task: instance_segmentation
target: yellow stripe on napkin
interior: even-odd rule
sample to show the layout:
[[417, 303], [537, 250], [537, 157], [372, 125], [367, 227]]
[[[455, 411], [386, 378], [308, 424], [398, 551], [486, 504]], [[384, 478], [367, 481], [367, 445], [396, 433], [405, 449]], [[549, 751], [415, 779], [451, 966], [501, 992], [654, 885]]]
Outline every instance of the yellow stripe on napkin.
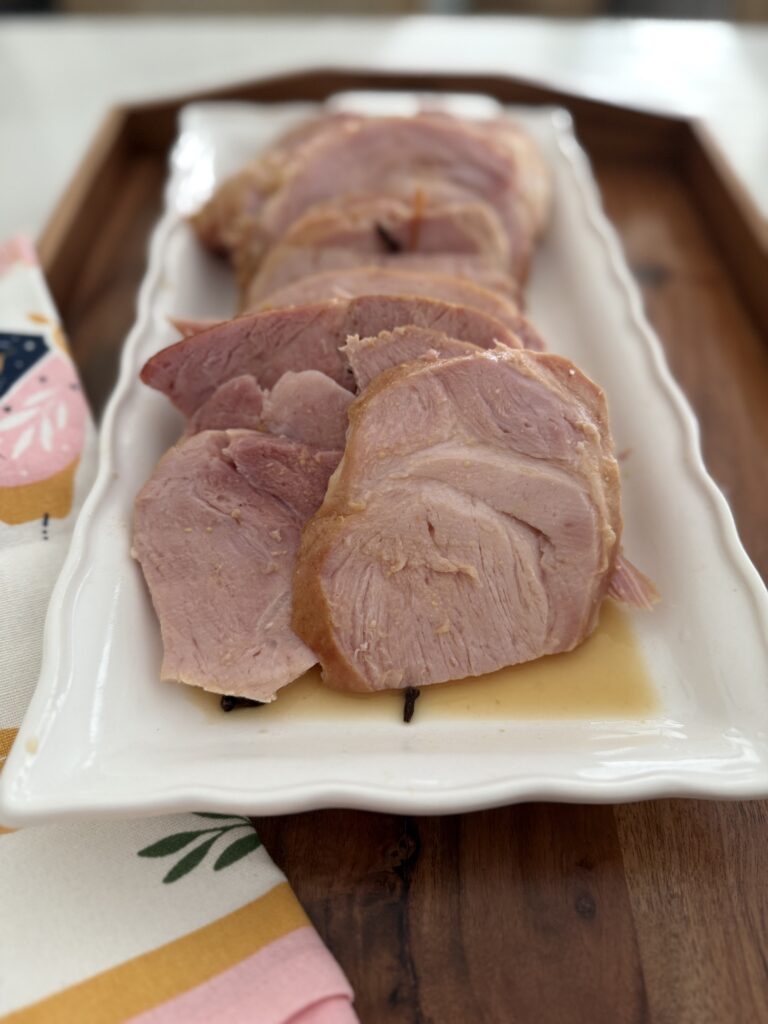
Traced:
[[[1, 771], [18, 731], [16, 728], [0, 729], [0, 771]], [[11, 833], [15, 830], [5, 828], [0, 824], [0, 836]]]
[[18, 731], [16, 728], [4, 728], [0, 730], [0, 770], [2, 770], [3, 765], [9, 753]]
[[76, 1020], [91, 1024], [116, 1024], [173, 998], [206, 981], [287, 934], [310, 923], [287, 883], [280, 883], [267, 894], [226, 916], [183, 937], [95, 976], [37, 1003], [2, 1018], [4, 1024], [71, 1024]]

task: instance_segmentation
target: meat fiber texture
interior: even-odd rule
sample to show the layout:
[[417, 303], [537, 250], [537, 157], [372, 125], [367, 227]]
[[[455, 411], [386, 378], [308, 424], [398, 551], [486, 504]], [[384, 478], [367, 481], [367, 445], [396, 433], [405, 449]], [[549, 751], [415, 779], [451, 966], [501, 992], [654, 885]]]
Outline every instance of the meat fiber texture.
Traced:
[[412, 117], [367, 118], [354, 115], [337, 115], [308, 122], [277, 142], [269, 151], [219, 188], [194, 221], [201, 239], [212, 247], [232, 253], [245, 246], [250, 266], [258, 262], [261, 251], [280, 238], [311, 208], [342, 196], [363, 196], [380, 193], [411, 201], [418, 190], [429, 191], [461, 201], [481, 201], [495, 214], [509, 245], [509, 270], [520, 281], [526, 275], [532, 244], [547, 218], [550, 199], [549, 175], [532, 140], [506, 119], [482, 122], [464, 121], [445, 115], [425, 113]]
[[430, 191], [414, 185], [413, 196], [399, 197], [383, 194], [368, 196], [343, 196], [312, 207], [289, 228], [261, 265], [261, 246], [254, 250], [243, 244], [232, 255], [238, 281], [246, 289], [246, 301], [253, 302], [314, 267], [318, 269], [379, 263], [390, 266], [455, 266], [469, 276], [485, 277], [493, 281], [495, 287], [513, 292], [518, 288], [513, 275], [509, 242], [494, 211], [485, 202], [463, 198], [437, 198], [434, 188]]
[[207, 400], [201, 404], [188, 421], [185, 433], [188, 436], [207, 430], [223, 430], [236, 428], [258, 430], [262, 430], [265, 393], [253, 376], [245, 374], [233, 378], [216, 389]]
[[483, 255], [447, 253], [403, 253], [399, 254], [381, 253], [375, 258], [370, 254], [361, 254], [353, 249], [338, 246], [314, 247], [278, 243], [270, 250], [261, 270], [246, 287], [241, 303], [242, 309], [247, 310], [261, 306], [275, 292], [311, 276], [334, 271], [340, 275], [359, 268], [364, 264], [372, 264], [386, 271], [402, 271], [446, 275], [473, 283], [484, 289], [496, 292], [512, 301], [518, 302], [520, 295], [520, 285], [515, 279]]
[[311, 305], [254, 313], [215, 325], [166, 348], [151, 358], [140, 372], [143, 382], [163, 392], [187, 416], [193, 415], [223, 383], [243, 375], [253, 376], [261, 387], [272, 388], [286, 371], [318, 370], [347, 389], [354, 390], [353, 376], [340, 350], [350, 335], [371, 336], [404, 324], [431, 328], [487, 349], [499, 342], [516, 349], [522, 346], [519, 338], [502, 323], [477, 310], [430, 299], [386, 296], [363, 296], [348, 300], [335, 300]]
[[422, 189], [416, 184], [409, 195], [391, 195], [379, 190], [367, 195], [341, 196], [313, 206], [291, 226], [280, 241], [304, 245], [349, 247], [363, 253], [397, 252], [432, 253], [446, 252], [484, 254], [504, 266], [509, 264], [509, 243], [494, 211], [483, 201], [452, 194], [451, 190]]
[[378, 376], [351, 407], [346, 451], [321, 507], [304, 528], [294, 581], [294, 630], [317, 653], [326, 683], [340, 689], [366, 691], [422, 685], [473, 676], [575, 647], [593, 630], [620, 554], [621, 525], [619, 479], [602, 391], [565, 358], [522, 351], [496, 351], [397, 367]]
[[350, 337], [342, 350], [353, 372], [358, 391], [363, 391], [382, 372], [400, 365], [422, 360], [434, 361], [439, 358], [447, 358], [474, 353], [481, 350], [477, 346], [452, 338], [441, 332], [429, 329], [407, 326], [366, 338]]
[[141, 566], [161, 628], [163, 644], [162, 678], [261, 701], [271, 701], [279, 688], [299, 676], [316, 662], [315, 656], [291, 629], [292, 575], [302, 526], [323, 500], [329, 477], [339, 461], [340, 452], [327, 451], [249, 430], [203, 431], [177, 444], [163, 458], [135, 502], [133, 552]]
[[348, 418], [348, 409], [353, 399], [350, 393], [323, 374], [310, 369], [296, 373], [288, 372], [282, 376], [265, 400], [263, 419], [267, 429], [274, 434], [288, 437], [324, 448], [344, 449]]
[[284, 373], [270, 393], [261, 389], [253, 376], [245, 375], [236, 377], [218, 387], [207, 401], [200, 406], [187, 423], [186, 436], [210, 429], [242, 428], [260, 430], [323, 448], [343, 450], [347, 425], [347, 409], [352, 400], [351, 393], [323, 374], [312, 370]]
[[401, 297], [425, 297], [473, 308], [492, 316], [515, 332], [520, 321], [520, 310], [514, 300], [466, 280], [449, 275], [425, 271], [383, 267], [367, 264], [342, 271], [336, 270], [304, 277], [271, 294], [253, 310], [283, 308], [333, 299], [349, 299], [365, 295], [383, 295]]

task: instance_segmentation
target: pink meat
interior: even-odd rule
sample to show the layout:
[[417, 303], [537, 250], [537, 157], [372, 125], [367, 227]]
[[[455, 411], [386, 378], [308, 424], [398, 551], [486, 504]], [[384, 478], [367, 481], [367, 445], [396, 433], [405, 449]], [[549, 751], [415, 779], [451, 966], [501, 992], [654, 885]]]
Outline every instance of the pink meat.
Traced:
[[477, 309], [494, 317], [514, 331], [519, 327], [520, 313], [514, 300], [461, 278], [437, 273], [372, 265], [366, 265], [342, 271], [335, 270], [302, 278], [269, 295], [258, 308], [264, 309], [283, 308], [336, 298], [347, 299], [363, 295], [423, 296]]
[[653, 582], [638, 569], [621, 554], [617, 558], [615, 570], [613, 574], [608, 592], [609, 596], [633, 608], [650, 611], [659, 600], [659, 594]]
[[340, 454], [247, 430], [203, 432], [181, 442], [166, 454], [136, 500], [132, 551], [141, 565], [160, 624], [163, 643], [162, 678], [262, 701], [271, 701], [278, 689], [304, 673], [317, 659], [290, 628], [292, 577], [302, 526], [319, 505]]
[[602, 391], [562, 357], [508, 350], [405, 365], [380, 375], [351, 407], [346, 452], [322, 505], [304, 529], [294, 584], [294, 629], [317, 654], [329, 686], [362, 691], [423, 685], [481, 674], [577, 646], [591, 632], [611, 582], [620, 549], [621, 525], [619, 479]]
[[480, 350], [477, 346], [452, 338], [438, 331], [410, 326], [397, 328], [390, 332], [384, 332], [369, 338], [350, 337], [342, 350], [353, 372], [358, 391], [362, 391], [381, 373], [396, 366], [422, 359], [445, 358], [471, 354]]
[[211, 429], [232, 429], [241, 428], [264, 431], [325, 449], [343, 449], [347, 425], [347, 409], [352, 400], [351, 393], [323, 374], [312, 370], [284, 373], [270, 393], [261, 389], [252, 375], [241, 375], [219, 386], [189, 419], [185, 436]]
[[326, 449], [343, 449], [348, 422], [347, 411], [353, 399], [352, 394], [324, 374], [314, 370], [307, 370], [299, 372], [286, 372], [265, 399], [263, 418], [264, 427], [271, 432]]
[[[358, 264], [373, 263], [381, 259], [389, 259], [396, 265], [395, 256], [455, 256], [472, 257], [501, 276], [510, 273], [510, 249], [509, 242], [493, 209], [484, 202], [463, 197], [442, 199], [437, 194], [416, 188], [410, 196], [395, 196], [386, 194], [342, 196], [312, 207], [295, 222], [281, 238], [278, 254], [268, 254], [259, 283], [250, 283], [250, 293], [262, 292], [274, 278], [276, 260], [284, 250], [318, 249], [347, 251], [354, 254]], [[245, 242], [232, 255], [239, 282], [247, 286], [261, 266], [262, 245], [251, 247]]]
[[346, 123], [352, 123], [358, 119], [355, 115], [325, 113], [320, 117], [304, 121], [278, 138], [268, 148], [239, 171], [220, 184], [212, 196], [190, 221], [203, 244], [218, 252], [231, 253], [244, 244], [253, 243], [255, 237], [262, 237], [260, 211], [265, 201], [279, 188], [290, 173], [291, 164], [325, 132], [333, 130]]
[[480, 128], [454, 118], [419, 116], [408, 118], [389, 117], [362, 120], [322, 134], [315, 145], [307, 148], [293, 166], [291, 174], [261, 209], [261, 221], [266, 234], [277, 240], [308, 208], [336, 197], [382, 191], [410, 197], [416, 187], [455, 190], [455, 195], [482, 200], [495, 210], [510, 242], [513, 275], [521, 279], [525, 276], [534, 231], [527, 202], [522, 199], [518, 168], [519, 159], [507, 137], [486, 127]]
[[497, 340], [510, 347], [520, 347], [519, 338], [501, 323], [481, 312], [429, 299], [405, 299], [387, 296], [363, 296], [346, 301], [338, 300], [306, 306], [249, 314], [212, 327], [201, 333], [184, 339], [154, 355], [142, 369], [141, 378], [147, 384], [165, 393], [182, 412], [190, 416], [224, 383], [243, 374], [255, 377], [261, 387], [272, 388], [284, 372], [311, 369], [320, 371], [348, 389], [353, 389], [352, 375], [340, 351], [349, 335], [371, 336], [404, 324], [433, 328], [453, 337], [486, 348], [493, 347]]
[[224, 183], [193, 221], [200, 237], [208, 246], [233, 254], [239, 252], [242, 271], [254, 269], [268, 245], [274, 244], [309, 209], [332, 200], [383, 193], [411, 202], [417, 191], [462, 203], [481, 202], [493, 210], [509, 243], [509, 266], [514, 277], [522, 281], [527, 270], [532, 242], [546, 219], [549, 203], [548, 175], [539, 154], [529, 137], [507, 121], [485, 122], [463, 121], [449, 116], [425, 113], [412, 117], [365, 118], [355, 115], [339, 115], [318, 119], [293, 131], [235, 177]]
[[193, 413], [187, 424], [186, 435], [190, 436], [205, 430], [249, 429], [256, 430], [262, 429], [265, 394], [253, 376], [245, 374], [231, 379], [217, 388], [209, 398]]
[[340, 197], [312, 207], [288, 229], [281, 241], [297, 245], [334, 246], [352, 248], [361, 253], [401, 252], [430, 253], [450, 252], [484, 254], [504, 267], [508, 262], [508, 242], [493, 210], [486, 203], [473, 199], [445, 197], [416, 188], [411, 195], [401, 196], [376, 193], [371, 195]]
[[374, 259], [370, 253], [363, 257], [353, 249], [341, 247], [319, 247], [278, 244], [271, 250], [260, 271], [245, 288], [242, 303], [243, 309], [251, 309], [261, 306], [276, 292], [312, 276], [334, 272], [340, 277], [360, 268], [365, 264], [375, 266], [387, 272], [408, 272], [422, 274], [450, 276], [498, 293], [506, 300], [517, 303], [520, 291], [518, 282], [491, 260], [482, 255], [443, 253], [428, 254], [412, 253], [391, 254], [383, 252]]

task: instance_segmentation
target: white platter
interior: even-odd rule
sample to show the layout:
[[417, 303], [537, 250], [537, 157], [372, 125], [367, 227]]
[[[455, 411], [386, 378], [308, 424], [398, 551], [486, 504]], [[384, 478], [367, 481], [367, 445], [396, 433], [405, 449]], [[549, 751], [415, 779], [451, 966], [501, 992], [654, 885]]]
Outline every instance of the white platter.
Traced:
[[[129, 558], [132, 499], [179, 431], [180, 421], [163, 397], [141, 386], [136, 376], [145, 359], [174, 338], [167, 315], [228, 316], [235, 301], [229, 271], [199, 249], [183, 219], [222, 176], [235, 169], [282, 128], [310, 112], [309, 105], [265, 106], [223, 104], [188, 107], [174, 155], [165, 213], [155, 231], [137, 319], [124, 350], [120, 379], [104, 420], [99, 477], [77, 524], [73, 544], [49, 608], [40, 683], [0, 781], [0, 816], [9, 826], [74, 817], [123, 816], [189, 810], [269, 814], [332, 806], [424, 813], [458, 812], [523, 800], [624, 801], [660, 796], [768, 797], [768, 602], [761, 581], [741, 547], [726, 503], [702, 466], [695, 420], [667, 369], [659, 343], [650, 330], [566, 113], [552, 110], [513, 110], [538, 140], [555, 174], [555, 216], [535, 263], [528, 297], [530, 315], [553, 349], [572, 358], [607, 390], [617, 450], [632, 449], [623, 469], [626, 551], [656, 582], [664, 598], [654, 613], [635, 617], [635, 632], [659, 697], [658, 710], [646, 719], [605, 718], [415, 721], [410, 726], [380, 717], [336, 720], [304, 714], [267, 721], [255, 713], [216, 714], [182, 687], [158, 682], [159, 633], [137, 565]], [[415, 97], [356, 95], [334, 101], [369, 111], [411, 110]], [[438, 101], [469, 117], [497, 111], [493, 100], [456, 96]]]

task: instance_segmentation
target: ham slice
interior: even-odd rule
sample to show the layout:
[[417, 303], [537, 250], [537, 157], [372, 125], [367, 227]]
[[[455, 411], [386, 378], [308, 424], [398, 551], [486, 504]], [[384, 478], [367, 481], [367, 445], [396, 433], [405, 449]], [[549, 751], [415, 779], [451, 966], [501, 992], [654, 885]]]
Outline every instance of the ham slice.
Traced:
[[254, 376], [261, 387], [272, 388], [286, 371], [318, 370], [350, 390], [354, 388], [353, 377], [340, 350], [349, 335], [369, 336], [405, 324], [437, 329], [452, 337], [486, 348], [492, 347], [498, 341], [510, 347], [520, 347], [520, 340], [503, 324], [481, 312], [430, 299], [383, 296], [363, 296], [350, 300], [337, 300], [294, 308], [259, 312], [216, 325], [164, 349], [149, 360], [141, 371], [141, 378], [147, 384], [165, 393], [182, 412], [190, 417], [224, 383], [242, 375]]
[[602, 391], [567, 359], [545, 353], [541, 337], [520, 313], [518, 300], [534, 243], [547, 221], [551, 201], [549, 175], [531, 138], [506, 119], [465, 122], [439, 112], [414, 116], [369, 118], [340, 112], [298, 124], [216, 192], [191, 223], [206, 246], [231, 258], [240, 282], [245, 314], [224, 322], [175, 320], [183, 339], [147, 361], [141, 380], [162, 392], [189, 418], [186, 435], [162, 460], [136, 500], [133, 553], [140, 563], [162, 628], [164, 678], [265, 702], [319, 659], [326, 684], [364, 693], [475, 676], [577, 646], [592, 632], [606, 596], [646, 609], [658, 598], [653, 585], [622, 553], [619, 477]]
[[[433, 192], [415, 187], [411, 195], [399, 196], [382, 194], [342, 196], [312, 207], [294, 223], [280, 239], [279, 249], [269, 255], [256, 283], [251, 284], [250, 294], [263, 294], [276, 278], [276, 261], [283, 262], [286, 251], [309, 250], [308, 260], [326, 258], [316, 250], [332, 250], [353, 254], [358, 265], [387, 259], [396, 266], [398, 257], [433, 257], [450, 255], [477, 258], [477, 263], [502, 277], [509, 274], [511, 265], [509, 242], [493, 209], [484, 202], [464, 197], [442, 199]], [[233, 263], [241, 286], [247, 286], [261, 266], [262, 248], [259, 244], [252, 248], [246, 242], [233, 252]], [[285, 277], [283, 266], [279, 272]]]
[[323, 374], [310, 369], [296, 373], [288, 372], [282, 376], [264, 401], [263, 424], [271, 433], [284, 436], [326, 449], [344, 449], [348, 419], [348, 409], [353, 399], [352, 394]]
[[305, 672], [316, 659], [290, 627], [292, 576], [302, 525], [320, 504], [341, 453], [322, 450], [249, 430], [206, 431], [180, 442], [166, 454], [135, 502], [133, 553], [140, 562], [160, 624], [163, 643], [162, 678], [261, 701], [271, 701], [278, 689]]
[[275, 292], [309, 277], [334, 272], [340, 276], [360, 268], [363, 262], [374, 265], [386, 271], [408, 272], [446, 275], [473, 283], [484, 289], [497, 292], [506, 299], [517, 302], [520, 289], [517, 281], [495, 263], [484, 256], [448, 253], [424, 254], [403, 253], [395, 255], [381, 252], [375, 259], [371, 254], [362, 256], [353, 249], [341, 247], [313, 247], [278, 243], [271, 250], [260, 271], [250, 282], [243, 293], [242, 305], [244, 309], [251, 309], [259, 306]]
[[185, 436], [211, 429], [230, 429], [241, 428], [264, 431], [325, 449], [343, 449], [347, 425], [347, 410], [352, 400], [351, 393], [320, 372], [309, 370], [296, 373], [288, 372], [281, 377], [271, 392], [263, 391], [251, 375], [242, 375], [222, 384], [189, 420]]
[[487, 203], [472, 198], [445, 196], [416, 186], [409, 195], [375, 194], [343, 196], [313, 206], [289, 228], [280, 241], [292, 244], [351, 248], [361, 253], [468, 253], [484, 255], [505, 267], [509, 261], [509, 245], [494, 210]]
[[480, 350], [477, 346], [452, 338], [441, 332], [429, 328], [403, 327], [368, 338], [350, 337], [342, 350], [352, 370], [358, 390], [362, 391], [381, 373], [396, 366], [422, 359], [434, 360], [440, 357], [452, 357], [471, 354]]
[[213, 393], [194, 413], [189, 419], [185, 434], [189, 436], [207, 430], [223, 430], [239, 428], [257, 430], [262, 429], [265, 394], [253, 376], [245, 374], [231, 379], [216, 389]]
[[302, 151], [308, 148], [326, 132], [336, 130], [346, 123], [352, 124], [359, 120], [358, 116], [342, 113], [325, 113], [320, 117], [305, 120], [282, 135], [270, 146], [238, 172], [221, 183], [212, 196], [190, 221], [202, 243], [217, 252], [231, 253], [244, 244], [252, 243], [253, 237], [260, 234], [260, 209], [269, 196], [279, 188], [289, 174], [292, 164], [301, 157]]
[[464, 279], [449, 275], [424, 271], [366, 265], [342, 271], [337, 270], [304, 277], [271, 294], [258, 305], [260, 309], [283, 308], [332, 299], [347, 299], [364, 295], [385, 295], [405, 297], [421, 296], [477, 309], [506, 324], [512, 330], [516, 332], [520, 321], [520, 312], [514, 300]]
[[398, 367], [380, 375], [351, 407], [346, 451], [322, 505], [304, 529], [294, 583], [294, 630], [317, 653], [328, 685], [357, 692], [423, 685], [485, 673], [575, 647], [591, 633], [616, 568], [621, 534], [619, 479], [602, 391], [563, 357], [519, 351], [496, 351]]
[[272, 240], [280, 237], [308, 208], [342, 195], [381, 192], [411, 196], [415, 187], [439, 189], [443, 196], [449, 187], [457, 197], [472, 198], [486, 202], [496, 213], [509, 241], [513, 276], [524, 278], [536, 227], [532, 222], [529, 202], [522, 199], [521, 190], [527, 178], [518, 176], [519, 144], [534, 148], [526, 136], [518, 134], [514, 146], [510, 136], [487, 125], [482, 127], [447, 116], [420, 115], [415, 117], [391, 117], [364, 119], [324, 133], [295, 162], [283, 185], [265, 202], [261, 210], [261, 224]]
[[529, 137], [506, 121], [467, 122], [445, 115], [425, 113], [412, 117], [369, 118], [342, 114], [306, 123], [282, 139], [238, 175], [223, 184], [192, 222], [203, 242], [220, 251], [248, 250], [246, 264], [252, 268], [266, 247], [282, 237], [295, 222], [313, 207], [342, 197], [384, 194], [412, 202], [417, 191], [461, 202], [485, 203], [495, 215], [509, 243], [509, 265], [514, 278], [525, 278], [532, 241], [546, 220], [549, 203], [548, 175], [539, 154]]
[[[445, 274], [415, 269], [388, 268], [377, 266], [364, 266], [342, 271], [332, 271], [303, 278], [273, 293], [252, 307], [250, 312], [294, 307], [336, 299], [340, 300], [377, 295], [412, 299], [420, 297], [439, 300], [483, 312], [502, 323], [518, 336], [524, 348], [542, 351], [546, 348], [543, 340], [531, 323], [520, 313], [513, 299], [468, 280]], [[199, 333], [222, 322], [221, 320], [174, 317], [170, 321], [184, 338]]]

